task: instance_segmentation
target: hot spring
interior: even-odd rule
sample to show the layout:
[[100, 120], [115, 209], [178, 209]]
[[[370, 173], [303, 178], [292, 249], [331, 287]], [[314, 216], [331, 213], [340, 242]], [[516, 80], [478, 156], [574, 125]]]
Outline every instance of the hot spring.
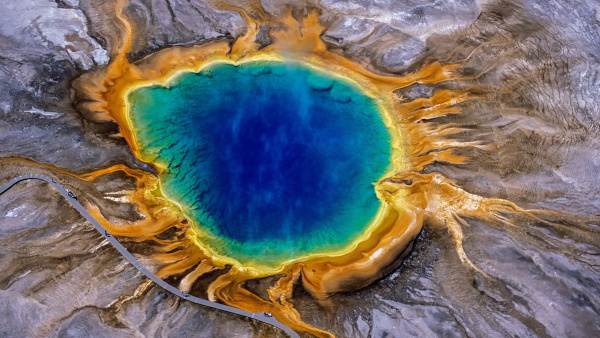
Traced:
[[391, 167], [392, 148], [390, 131], [386, 127], [379, 105], [350, 80], [299, 63], [257, 61], [240, 64], [213, 63], [196, 73], [184, 72], [165, 86], [140, 87], [129, 94], [129, 118], [142, 158], [160, 168], [160, 183], [163, 194], [179, 205], [192, 221], [198, 242], [220, 255], [233, 259], [246, 266], [276, 267], [283, 262], [309, 255], [333, 253], [349, 247], [373, 222], [381, 208], [381, 201], [376, 197], [375, 184]]

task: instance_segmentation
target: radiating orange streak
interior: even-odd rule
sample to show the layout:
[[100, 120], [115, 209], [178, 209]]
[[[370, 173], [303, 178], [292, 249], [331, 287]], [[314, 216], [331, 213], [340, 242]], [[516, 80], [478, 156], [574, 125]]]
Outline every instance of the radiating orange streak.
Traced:
[[177, 224], [178, 219], [176, 216], [155, 218], [145, 220], [130, 224], [125, 224], [115, 225], [106, 220], [96, 205], [88, 205], [86, 208], [94, 218], [96, 218], [99, 222], [104, 227], [112, 234], [116, 236], [141, 237], [148, 238], [159, 234], [163, 232], [167, 229]]
[[197, 252], [193, 246], [185, 246], [180, 250], [172, 251], [174, 252], [162, 253], [153, 255], [153, 259], [160, 263], [166, 264], [169, 263], [178, 262], [184, 259], [186, 259], [192, 256], [197, 255]]
[[[446, 108], [466, 101], [472, 99], [471, 97], [462, 91], [445, 89], [437, 92], [430, 98], [420, 98], [407, 102], [398, 104], [397, 107], [408, 119], [411, 116], [416, 116], [419, 120], [442, 116], [438, 113], [436, 116], [434, 112], [440, 112]], [[420, 109], [424, 108], [426, 109], [416, 114], [410, 114]]]
[[[160, 246], [157, 250], [161, 252], [170, 252], [174, 250], [182, 247], [182, 239], [178, 238], [178, 239], [173, 240]], [[155, 240], [156, 236], [153, 236], [152, 239], [154, 241], [158, 244], [162, 244], [164, 242], [162, 241], [157, 239]]]
[[[168, 240], [159, 239], [157, 236], [150, 236], [147, 238], [142, 238], [140, 237], [136, 238], [128, 237], [127, 242], [139, 243], [143, 242], [150, 241], [158, 245], [153, 249], [159, 252], [169, 252], [181, 246], [181, 238], [176, 237]], [[183, 232], [187, 231], [186, 228]]]
[[157, 255], [160, 257], [152, 257], [157, 261], [166, 265], [159, 270], [156, 275], [162, 278], [179, 274], [185, 272], [193, 267], [198, 264], [198, 262], [206, 258], [196, 247], [188, 252], [185, 252], [185, 255], [181, 255], [179, 250], [171, 254], [165, 254]]
[[282, 304], [287, 304], [287, 299], [291, 298], [293, 290], [293, 286], [301, 275], [301, 270], [306, 266], [302, 264], [296, 264], [289, 270], [287, 275], [281, 278], [277, 281], [275, 285], [268, 289], [269, 298], [270, 298], [272, 302], [279, 302]]
[[294, 330], [308, 332], [317, 337], [334, 337], [330, 333], [316, 328], [303, 322], [300, 317], [299, 313], [289, 303], [283, 304], [276, 302], [266, 301], [247, 290], [241, 287], [241, 281], [248, 279], [249, 276], [244, 276], [243, 272], [233, 270], [219, 277], [209, 286], [208, 295], [211, 300], [219, 300], [228, 305], [239, 307], [251, 312], [269, 312], [273, 314], [277, 320]]
[[217, 269], [209, 260], [203, 259], [192, 272], [188, 273], [180, 282], [179, 289], [185, 292], [189, 292], [194, 284], [199, 278], [208, 273]]
[[[113, 166], [102, 169], [97, 170], [89, 173], [78, 175], [79, 178], [88, 181], [92, 181], [96, 179], [101, 176], [112, 173], [116, 172], [121, 171], [131, 177], [135, 178], [139, 181], [144, 181], [148, 175], [148, 173], [144, 171], [137, 169], [133, 169], [121, 164], [118, 164]], [[140, 184], [138, 181], [138, 185]]]

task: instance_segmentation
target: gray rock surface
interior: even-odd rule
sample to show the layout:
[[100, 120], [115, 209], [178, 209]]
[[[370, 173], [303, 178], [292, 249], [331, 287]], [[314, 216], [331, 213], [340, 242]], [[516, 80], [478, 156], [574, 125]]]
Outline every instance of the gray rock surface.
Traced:
[[[375, 65], [391, 72], [402, 72], [410, 69], [410, 66], [422, 56], [426, 49], [426, 39], [432, 35], [444, 35], [463, 30], [473, 23], [480, 14], [480, 6], [473, 0], [413, 1], [384, 1], [350, 0], [345, 1], [333, 0], [326, 0], [319, 3], [323, 7], [325, 20], [336, 20], [323, 35], [327, 37], [338, 37], [333, 41], [325, 40], [346, 49], [351, 48], [350, 54], [353, 58], [369, 56]], [[357, 32], [362, 32], [361, 41], [351, 41]], [[350, 41], [341, 38], [341, 36], [350, 37]]]
[[127, 12], [136, 22], [137, 32], [142, 33], [136, 35], [134, 49], [140, 49], [147, 52], [165, 46], [191, 44], [222, 37], [237, 37], [246, 32], [246, 24], [241, 15], [233, 11], [215, 9], [203, 1], [199, 0], [190, 1], [184, 0], [133, 0], [127, 8]]
[[434, 1], [414, 0], [404, 1], [384, 0], [380, 1], [360, 0], [324, 0], [319, 3], [327, 10], [335, 14], [364, 16], [388, 25], [405, 33], [415, 37], [425, 38], [432, 34], [446, 34], [466, 28], [480, 15], [480, 8], [475, 0], [446, 0]]
[[95, 39], [91, 38], [88, 33], [86, 19], [82, 11], [70, 8], [60, 8], [57, 2], [46, 0], [25, 0], [21, 1], [6, 1], [0, 2], [0, 11], [5, 14], [0, 24], [0, 37], [3, 47], [1, 53], [2, 57], [17, 61], [21, 61], [23, 57], [46, 55], [50, 56], [55, 60], [67, 60], [75, 67], [86, 70], [98, 65], [106, 65], [109, 60], [108, 54]]

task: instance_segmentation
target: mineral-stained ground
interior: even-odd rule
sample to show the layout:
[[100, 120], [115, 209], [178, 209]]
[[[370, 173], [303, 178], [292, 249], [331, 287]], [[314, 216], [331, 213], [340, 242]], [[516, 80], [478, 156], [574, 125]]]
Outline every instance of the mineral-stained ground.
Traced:
[[[242, 2], [250, 17], [279, 16], [290, 10], [298, 21], [314, 8], [325, 30], [320, 37], [330, 50], [382, 75], [404, 76], [429, 63], [456, 64], [454, 79], [433, 84], [415, 84], [397, 91], [398, 100], [425, 102], [423, 110], [435, 105], [434, 95], [447, 88], [468, 93], [470, 98], [452, 106], [458, 112], [419, 122], [463, 129], [453, 140], [486, 144], [486, 151], [476, 147], [461, 147], [455, 152], [470, 159], [460, 165], [438, 160], [422, 168], [420, 173], [441, 175], [475, 196], [511, 201], [524, 210], [551, 210], [552, 220], [502, 214], [506, 224], [465, 217], [459, 219], [464, 236], [462, 244], [470, 265], [457, 253], [455, 239], [443, 225], [426, 223], [408, 255], [391, 274], [358, 291], [332, 294], [318, 301], [298, 287], [290, 301], [306, 323], [341, 337], [467, 336], [480, 337], [528, 336], [579, 337], [600, 336], [600, 31], [600, 2], [593, 0], [322, 0], [318, 1], [266, 0]], [[114, 249], [85, 219], [46, 183], [24, 181], [0, 197], [0, 337], [44, 336], [77, 337], [164, 336], [241, 337], [283, 336], [282, 332], [261, 323], [185, 302], [155, 286], [139, 288], [147, 280]], [[106, 219], [116, 222], [136, 221], [140, 216], [123, 192], [135, 189], [135, 180], [119, 171], [91, 181], [82, 181], [64, 173], [82, 174], [115, 165], [152, 172], [152, 168], [136, 159], [113, 121], [93, 119], [79, 107], [73, 81], [83, 74], [106, 67], [121, 38], [113, 0], [0, 0], [0, 184], [21, 173], [50, 173], [64, 185], [80, 192], [80, 199], [99, 206]], [[212, 40], [234, 41], [246, 33], [248, 19], [236, 11], [224, 8], [219, 1], [129, 0], [123, 12], [133, 22], [134, 40], [127, 56], [132, 62], [171, 45], [197, 45]], [[144, 258], [144, 243], [123, 242], [150, 269], [156, 262]], [[274, 28], [264, 23], [256, 37], [258, 44], [269, 46]], [[245, 287], [261, 294], [262, 281], [251, 281]]]

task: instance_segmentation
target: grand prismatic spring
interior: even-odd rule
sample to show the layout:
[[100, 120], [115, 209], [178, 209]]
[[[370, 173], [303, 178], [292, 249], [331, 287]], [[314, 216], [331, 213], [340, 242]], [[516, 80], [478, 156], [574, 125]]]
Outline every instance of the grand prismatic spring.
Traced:
[[[435, 1], [412, 8], [409, 2], [379, 1], [150, 1], [60, 1], [32, 18], [33, 26], [20, 29], [21, 19], [0, 27], [0, 32], [45, 32], [39, 45], [25, 43], [17, 50], [0, 55], [0, 64], [35, 47], [44, 58], [54, 48], [63, 48], [43, 61], [60, 69], [50, 76], [32, 76], [46, 68], [22, 61], [0, 69], [18, 84], [8, 92], [26, 102], [6, 104], [0, 91], [1, 130], [12, 122], [19, 131], [4, 135], [0, 174], [44, 173], [75, 192], [81, 204], [147, 268], [183, 292], [252, 312], [268, 313], [298, 333], [319, 337], [442, 336], [580, 336], [598, 323], [598, 220], [593, 157], [599, 127], [589, 111], [593, 101], [586, 88], [598, 89], [600, 74], [585, 68], [594, 53], [568, 46], [591, 33], [578, 33], [554, 43], [576, 20], [551, 25], [526, 12], [546, 8], [541, 3], [526, 5], [503, 1]], [[138, 332], [117, 330], [138, 325], [146, 335], [199, 333], [178, 321], [216, 327], [207, 336], [245, 335], [235, 327], [258, 325], [212, 318], [183, 300], [168, 298], [117, 257], [50, 193], [31, 198], [17, 185], [3, 199], [23, 201], [0, 218], [8, 227], [0, 262], [7, 272], [0, 295], [10, 307], [17, 294], [35, 295], [19, 303], [35, 320], [16, 318], [20, 311], [0, 311], [12, 323], [40, 321], [29, 336], [65, 335], [54, 328], [58, 323], [77, 327], [99, 322], [114, 336], [135, 336]], [[25, 16], [36, 12], [29, 0], [4, 6]], [[61, 212], [60, 217], [28, 211], [39, 204]], [[36, 135], [60, 122], [51, 139], [38, 140]], [[50, 98], [46, 111], [29, 103], [41, 96]], [[47, 84], [34, 90], [22, 83], [45, 77]], [[39, 232], [19, 228], [18, 218], [40, 226]], [[18, 108], [35, 117], [30, 120], [5, 113]], [[255, 328], [257, 336], [276, 335], [275, 328]], [[580, 13], [557, 5], [544, 9], [548, 12]], [[51, 150], [26, 151], [38, 142]], [[21, 280], [33, 279], [33, 289], [22, 287]], [[143, 316], [157, 326], [137, 324]], [[5, 264], [2, 257], [10, 257], [20, 264]], [[78, 49], [91, 47], [90, 57]], [[587, 39], [581, 46], [600, 45]], [[37, 290], [51, 290], [37, 297]]]
[[389, 168], [391, 156], [390, 135], [384, 124], [378, 105], [350, 84], [296, 64], [255, 62], [239, 65], [215, 64], [198, 72], [180, 75], [165, 87], [140, 88], [129, 96], [132, 123], [144, 159], [164, 166], [161, 182], [163, 193], [181, 206], [197, 225], [198, 241], [208, 246], [221, 255], [235, 259], [245, 266], [264, 266], [273, 270], [283, 262], [312, 254], [341, 251], [365, 232], [381, 207], [374, 186]]

